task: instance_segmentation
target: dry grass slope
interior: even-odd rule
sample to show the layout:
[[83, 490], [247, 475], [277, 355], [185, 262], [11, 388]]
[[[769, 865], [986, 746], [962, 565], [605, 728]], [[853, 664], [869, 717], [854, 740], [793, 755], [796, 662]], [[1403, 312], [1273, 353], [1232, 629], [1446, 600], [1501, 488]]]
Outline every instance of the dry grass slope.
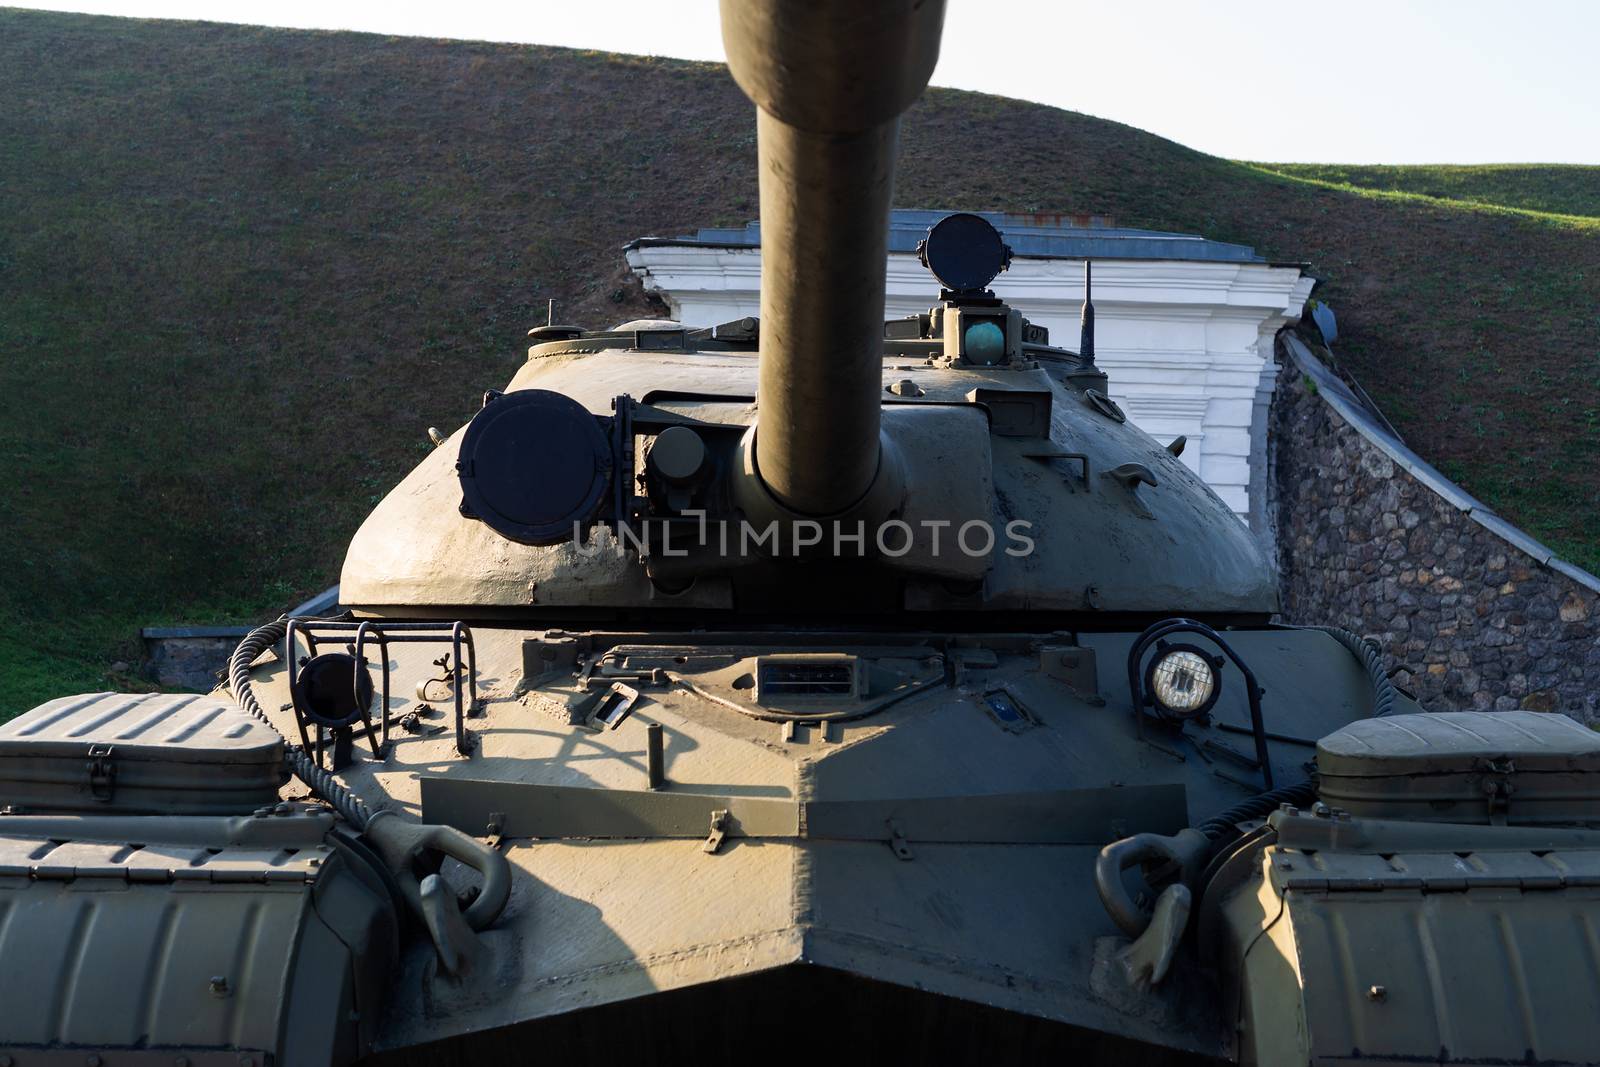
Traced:
[[[646, 310], [619, 252], [631, 237], [743, 221], [756, 213], [753, 114], [719, 66], [540, 48], [0, 11], [0, 387], [0, 718], [56, 692], [131, 681], [109, 671], [141, 622], [259, 617], [334, 579], [344, 544], [372, 503], [424, 453], [426, 425], [458, 426], [482, 389], [508, 379], [548, 296], [566, 320], [599, 327]], [[1341, 316], [1343, 356], [1419, 451], [1572, 558], [1599, 567], [1600, 473], [1600, 222], [1335, 186], [1206, 156], [1127, 127], [1034, 104], [935, 90], [905, 121], [901, 205], [1108, 213], [1133, 224], [1250, 242], [1271, 258], [1310, 261]]]

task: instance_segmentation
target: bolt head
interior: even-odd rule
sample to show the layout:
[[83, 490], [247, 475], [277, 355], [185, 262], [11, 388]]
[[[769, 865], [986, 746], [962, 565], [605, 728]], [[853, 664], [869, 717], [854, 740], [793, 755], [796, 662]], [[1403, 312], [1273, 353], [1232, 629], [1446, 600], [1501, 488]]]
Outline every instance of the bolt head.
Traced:
[[1372, 984], [1367, 991], [1367, 998], [1372, 1001], [1378, 1003], [1384, 1002], [1387, 997], [1387, 992], [1386, 987], [1380, 984]]

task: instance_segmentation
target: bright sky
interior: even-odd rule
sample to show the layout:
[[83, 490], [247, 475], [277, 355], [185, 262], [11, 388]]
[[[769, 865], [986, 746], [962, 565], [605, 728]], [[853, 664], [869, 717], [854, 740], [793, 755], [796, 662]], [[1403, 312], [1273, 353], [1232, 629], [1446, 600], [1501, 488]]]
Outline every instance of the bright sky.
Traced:
[[[950, 0], [936, 84], [1024, 98], [1124, 122], [1216, 155], [1254, 160], [1369, 163], [1600, 162], [1600, 0], [1337, 0], [1316, 4], [1274, 0]], [[548, 44], [709, 60], [722, 60], [716, 0], [536, 0], [532, 2], [360, 0], [20, 0], [23, 6], [99, 13]]]

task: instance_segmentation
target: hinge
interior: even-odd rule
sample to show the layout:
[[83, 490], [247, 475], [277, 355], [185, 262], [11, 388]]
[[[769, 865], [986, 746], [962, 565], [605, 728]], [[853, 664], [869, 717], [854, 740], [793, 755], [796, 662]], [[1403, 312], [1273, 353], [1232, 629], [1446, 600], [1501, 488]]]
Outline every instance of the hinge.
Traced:
[[113, 746], [95, 743], [89, 746], [87, 754], [90, 759], [86, 766], [89, 778], [90, 792], [94, 799], [100, 802], [107, 803], [113, 799], [115, 788], [116, 766], [113, 758]]

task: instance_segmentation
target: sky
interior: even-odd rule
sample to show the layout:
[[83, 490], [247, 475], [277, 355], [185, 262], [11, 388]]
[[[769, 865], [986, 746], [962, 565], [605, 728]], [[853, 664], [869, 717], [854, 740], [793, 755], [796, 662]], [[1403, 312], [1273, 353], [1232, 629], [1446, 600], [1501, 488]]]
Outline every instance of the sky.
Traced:
[[[1027, 99], [1123, 122], [1215, 155], [1256, 161], [1368, 163], [1600, 162], [1600, 0], [1344, 0], [1316, 5], [1285, 0], [948, 0], [945, 35], [933, 84]], [[22, 0], [18, 6], [109, 14], [544, 44], [722, 61], [716, 0], [457, 0], [423, 3], [395, 0]]]

